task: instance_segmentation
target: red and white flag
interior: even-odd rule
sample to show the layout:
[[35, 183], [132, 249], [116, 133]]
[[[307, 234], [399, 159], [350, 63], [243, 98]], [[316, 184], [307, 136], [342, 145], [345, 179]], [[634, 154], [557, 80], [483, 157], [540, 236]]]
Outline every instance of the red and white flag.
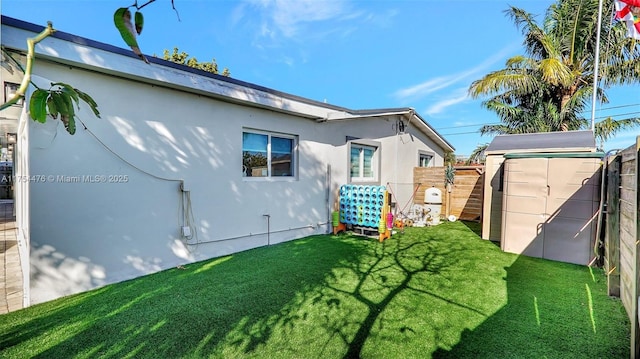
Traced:
[[615, 18], [620, 21], [625, 23], [627, 28], [627, 35], [632, 38], [640, 40], [640, 0], [618, 0], [614, 1], [615, 7]]

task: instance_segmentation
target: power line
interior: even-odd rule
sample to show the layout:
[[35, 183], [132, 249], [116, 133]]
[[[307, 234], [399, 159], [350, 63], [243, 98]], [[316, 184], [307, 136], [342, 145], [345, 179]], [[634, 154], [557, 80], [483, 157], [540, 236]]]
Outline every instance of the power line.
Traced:
[[616, 114], [608, 116], [595, 117], [597, 118], [595, 119], [602, 119], [610, 117], [623, 116], [633, 115], [636, 114], [640, 114], [640, 111], [636, 111], [636, 112], [625, 113], [621, 114]]
[[456, 135], [471, 134], [479, 134], [479, 131], [472, 131], [470, 132], [464, 132], [456, 133], [444, 134], [441, 135], [445, 136], [452, 136]]
[[[498, 122], [496, 123], [482, 123], [463, 125], [458, 126], [440, 127], [436, 129], [438, 130], [452, 129], [461, 128], [478, 126], [493, 125], [498, 125], [502, 123]], [[635, 104], [631, 104], [616, 106], [608, 107], [599, 109], [596, 111], [602, 111], [616, 109], [629, 107], [640, 106], [640, 102]], [[608, 117], [623, 116], [631, 115], [640, 113], [640, 112], [636, 111], [636, 112], [625, 113], [621, 114], [612, 114], [614, 115], [596, 117], [596, 119], [603, 119]], [[581, 113], [589, 112], [589, 110], [585, 110], [580, 112]]]
[[[640, 105], [640, 103], [635, 103], [637, 104], [631, 104], [616, 106], [609, 107], [597, 109], [597, 111], [603, 111], [613, 109], [623, 108], [627, 107], [631, 107]], [[579, 113], [585, 113], [591, 111], [589, 110], [584, 110]]]
[[[611, 117], [627, 116], [632, 115], [640, 114], [640, 110], [635, 112], [624, 113], [618, 114], [612, 114], [614, 115], [596, 117], [595, 119], [605, 119]], [[451, 127], [441, 128], [438, 130], [447, 129], [460, 128], [464, 127], [483, 126], [498, 125], [502, 123], [484, 123], [486, 124], [481, 124], [467, 125]], [[464, 132], [444, 133], [440, 135], [447, 136], [459, 135], [468, 134], [479, 133], [479, 130], [475, 130], [477, 131]]]
[[455, 128], [470, 127], [478, 126], [491, 125], [497, 125], [501, 123], [499, 122], [495, 123], [484, 123], [476, 124], [462, 125], [458, 126], [444, 127], [438, 128], [438, 130], [451, 129]]

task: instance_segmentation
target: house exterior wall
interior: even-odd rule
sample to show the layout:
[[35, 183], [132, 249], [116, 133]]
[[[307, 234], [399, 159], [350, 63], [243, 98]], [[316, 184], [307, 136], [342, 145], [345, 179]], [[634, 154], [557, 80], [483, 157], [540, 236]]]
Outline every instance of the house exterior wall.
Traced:
[[[30, 291], [32, 304], [188, 263], [315, 234], [327, 233], [330, 229], [329, 217], [336, 190], [348, 180], [348, 135], [380, 143], [380, 184], [411, 181], [418, 150], [433, 152], [435, 163], [442, 163], [443, 151], [418, 130], [410, 127], [404, 135], [397, 135], [393, 126], [398, 119], [393, 116], [367, 119], [322, 122], [260, 108], [225, 102], [201, 95], [97, 72], [42, 61], [35, 67], [34, 82], [45, 87], [53, 80], [71, 84], [90, 94], [100, 106], [101, 118], [97, 118], [84, 106], [78, 115], [87, 128], [78, 122], [76, 135], [70, 136], [59, 121], [49, 121], [45, 124], [29, 121], [29, 172], [34, 179], [29, 184], [31, 256]], [[242, 176], [242, 134], [245, 128], [297, 136], [297, 176], [293, 178], [254, 179]], [[191, 210], [195, 238], [187, 241], [181, 234], [185, 209]], [[181, 182], [189, 194], [188, 198], [181, 190]]]
[[350, 141], [357, 143], [361, 140], [372, 141], [380, 144], [380, 157], [381, 169], [378, 180], [370, 184], [387, 185], [393, 194], [392, 201], [402, 204], [409, 203], [415, 191], [413, 179], [413, 168], [418, 166], [419, 155], [420, 151], [433, 154], [432, 166], [442, 166], [444, 162], [444, 150], [413, 126], [408, 126], [404, 133], [396, 133], [397, 121], [401, 120], [400, 116], [391, 116], [387, 118], [376, 118], [338, 122], [326, 122], [327, 130], [331, 135], [337, 149], [336, 156], [330, 160], [334, 174], [334, 178], [339, 184], [354, 183], [349, 181], [349, 151], [346, 139], [357, 138]]

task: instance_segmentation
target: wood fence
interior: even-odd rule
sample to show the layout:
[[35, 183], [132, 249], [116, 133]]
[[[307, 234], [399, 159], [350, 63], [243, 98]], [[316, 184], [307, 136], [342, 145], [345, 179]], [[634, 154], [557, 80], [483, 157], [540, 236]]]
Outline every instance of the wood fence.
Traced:
[[636, 140], [636, 144], [622, 151], [608, 161], [607, 170], [605, 245], [604, 265], [607, 276], [609, 295], [619, 296], [630, 320], [631, 326], [630, 354], [632, 358], [640, 358], [640, 331], [638, 313], [640, 254], [638, 250], [638, 241], [640, 230], [638, 219], [638, 206], [640, 193], [638, 177], [640, 140], [640, 135]]
[[414, 198], [414, 203], [423, 205], [424, 201], [425, 190], [431, 187], [435, 187], [441, 190], [443, 195], [443, 203], [442, 214], [453, 215], [462, 220], [480, 221], [482, 213], [484, 167], [480, 166], [455, 166], [454, 184], [450, 194], [445, 187], [445, 182], [444, 167], [432, 167], [428, 168], [418, 167], [414, 168], [414, 183], [420, 185]]

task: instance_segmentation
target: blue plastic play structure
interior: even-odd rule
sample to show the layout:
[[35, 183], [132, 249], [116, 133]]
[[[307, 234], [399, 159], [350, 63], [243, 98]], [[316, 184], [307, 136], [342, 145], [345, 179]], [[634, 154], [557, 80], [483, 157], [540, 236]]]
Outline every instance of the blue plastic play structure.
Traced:
[[346, 224], [377, 228], [381, 219], [384, 202], [386, 187], [382, 186], [346, 185], [342, 185], [339, 192], [340, 196], [339, 208], [340, 222]]

